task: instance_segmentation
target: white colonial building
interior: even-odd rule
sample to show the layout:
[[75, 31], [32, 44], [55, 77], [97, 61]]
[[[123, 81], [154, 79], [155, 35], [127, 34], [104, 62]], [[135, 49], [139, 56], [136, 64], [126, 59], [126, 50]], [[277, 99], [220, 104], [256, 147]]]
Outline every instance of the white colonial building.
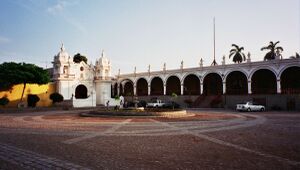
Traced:
[[274, 60], [252, 62], [249, 54], [246, 62], [237, 64], [226, 64], [224, 56], [221, 65], [204, 66], [201, 59], [198, 67], [190, 68], [184, 68], [183, 61], [181, 63], [179, 69], [168, 70], [165, 63], [161, 71], [151, 71], [149, 64], [148, 71], [137, 73], [136, 70], [130, 74], [119, 74], [114, 77], [111, 76], [111, 64], [102, 51], [101, 57], [96, 61], [95, 66], [86, 64], [85, 62], [75, 63], [62, 46], [60, 51], [54, 58], [53, 66], [54, 70], [53, 80], [57, 85], [57, 91], [63, 95], [65, 99], [73, 99], [73, 103], [74, 107], [105, 105], [108, 100], [112, 106], [116, 104], [111, 96], [125, 96], [125, 100], [143, 100], [148, 101], [152, 98], [160, 98], [164, 100], [170, 100], [170, 96], [174, 93], [178, 95], [177, 102], [183, 105], [189, 100], [190, 107], [229, 107], [233, 108], [235, 104], [247, 100], [252, 100], [263, 104], [270, 108], [295, 109], [300, 110], [300, 58], [295, 58], [283, 59], [278, 53]]
[[63, 44], [58, 54], [54, 56], [53, 67], [53, 75], [52, 79], [56, 84], [56, 88], [58, 93], [62, 94], [65, 100], [71, 99], [74, 107], [83, 107], [94, 106], [102, 104], [103, 105], [109, 100], [111, 100], [111, 65], [110, 61], [106, 57], [103, 50], [101, 56], [96, 62], [94, 67], [91, 63], [90, 65], [82, 61], [78, 63], [73, 62], [73, 58], [67, 53]]

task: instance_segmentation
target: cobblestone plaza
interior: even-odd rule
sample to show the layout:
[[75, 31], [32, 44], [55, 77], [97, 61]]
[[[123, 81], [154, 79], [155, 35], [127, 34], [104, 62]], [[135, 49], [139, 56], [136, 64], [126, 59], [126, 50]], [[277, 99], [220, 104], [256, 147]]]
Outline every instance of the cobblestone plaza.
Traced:
[[240, 113], [216, 110], [214, 111], [188, 110], [189, 114], [194, 112], [194, 116], [179, 118], [165, 118], [117, 117], [112, 118], [106, 117], [95, 118], [79, 117], [78, 114], [86, 110], [70, 111], [47, 111], [43, 112], [14, 114], [0, 114], [0, 131], [1, 135], [0, 144], [0, 161], [1, 169], [296, 169], [300, 167], [299, 146], [299, 128], [300, 117], [298, 113], [271, 112], [259, 113]]

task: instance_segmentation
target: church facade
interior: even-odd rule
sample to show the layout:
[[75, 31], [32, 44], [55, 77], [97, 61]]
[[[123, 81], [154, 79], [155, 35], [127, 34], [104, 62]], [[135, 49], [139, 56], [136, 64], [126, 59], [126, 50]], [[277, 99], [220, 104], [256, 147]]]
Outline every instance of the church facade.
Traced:
[[111, 100], [111, 65], [110, 61], [106, 57], [104, 51], [102, 51], [100, 58], [96, 61], [95, 65], [85, 63], [84, 61], [77, 63], [73, 62], [73, 57], [71, 57], [62, 45], [60, 50], [57, 55], [54, 56], [53, 67], [53, 73], [52, 80], [55, 82], [57, 91], [58, 93], [62, 94], [65, 100], [72, 100], [74, 107], [87, 107], [99, 105], [104, 104], [109, 100]]
[[65, 99], [73, 99], [73, 105], [77, 107], [103, 105], [109, 100], [112, 105], [115, 101], [110, 97], [117, 96], [125, 96], [125, 100], [143, 100], [148, 101], [152, 98], [159, 98], [165, 100], [169, 100], [172, 95], [176, 94], [177, 98], [176, 101], [182, 105], [193, 107], [229, 107], [233, 108], [236, 104], [248, 100], [253, 100], [265, 105], [269, 108], [276, 107], [286, 109], [290, 107], [298, 110], [300, 105], [300, 58], [284, 59], [278, 56], [273, 60], [252, 62], [249, 54], [246, 62], [237, 64], [226, 64], [224, 56], [221, 65], [204, 66], [201, 59], [198, 67], [190, 68], [184, 68], [183, 61], [181, 63], [179, 69], [168, 70], [165, 63], [161, 71], [152, 71], [149, 64], [148, 71], [137, 73], [135, 69], [133, 73], [127, 74], [119, 74], [115, 76], [111, 76], [111, 64], [103, 52], [94, 65], [89, 65], [83, 62], [74, 64], [72, 56], [71, 58], [62, 46], [60, 51], [54, 58], [53, 66], [54, 70], [53, 75], [53, 80], [57, 86], [57, 91], [63, 95]]

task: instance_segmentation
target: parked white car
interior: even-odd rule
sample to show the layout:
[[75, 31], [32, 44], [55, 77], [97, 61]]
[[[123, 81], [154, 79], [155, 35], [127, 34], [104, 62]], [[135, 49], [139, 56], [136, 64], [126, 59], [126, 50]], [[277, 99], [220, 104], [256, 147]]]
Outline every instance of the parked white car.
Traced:
[[165, 103], [162, 102], [162, 100], [157, 100], [159, 99], [155, 100], [154, 100], [149, 103], [147, 103], [146, 107], [153, 107], [154, 108], [163, 107]]
[[247, 102], [244, 104], [237, 104], [236, 106], [236, 110], [239, 111], [249, 111], [247, 112], [254, 111], [265, 111], [265, 106], [256, 104], [254, 104], [251, 102]]

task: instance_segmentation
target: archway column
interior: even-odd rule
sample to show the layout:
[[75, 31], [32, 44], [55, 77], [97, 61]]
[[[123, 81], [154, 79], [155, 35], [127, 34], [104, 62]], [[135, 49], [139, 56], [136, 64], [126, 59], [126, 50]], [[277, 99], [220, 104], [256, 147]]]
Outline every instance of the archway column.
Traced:
[[133, 95], [136, 96], [137, 95], [136, 91], [137, 93], [137, 86], [135, 84], [133, 88], [135, 89], [133, 89], [134, 93]]
[[203, 82], [201, 82], [200, 85], [200, 93], [202, 96], [203, 92]]
[[279, 79], [277, 79], [277, 94], [281, 94], [281, 80]]
[[251, 83], [252, 83], [251, 80], [248, 80], [248, 94], [252, 94]]
[[226, 81], [223, 81], [223, 94], [226, 94]]
[[184, 84], [182, 82], [181, 86], [180, 95], [183, 95], [184, 91]]
[[166, 95], [166, 84], [163, 84], [163, 95]]
[[148, 96], [150, 96], [151, 90], [151, 86], [152, 85], [148, 84]]

